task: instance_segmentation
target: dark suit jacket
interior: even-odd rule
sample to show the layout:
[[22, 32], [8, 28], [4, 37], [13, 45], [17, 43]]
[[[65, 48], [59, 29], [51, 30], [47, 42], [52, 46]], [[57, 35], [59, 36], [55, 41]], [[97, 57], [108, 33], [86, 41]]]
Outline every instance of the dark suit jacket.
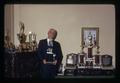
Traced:
[[[40, 40], [38, 47], [38, 55], [40, 63], [41, 64], [43, 64], [43, 59], [45, 59], [46, 51], [48, 46], [47, 43], [47, 39], [42, 39], [44, 40]], [[57, 61], [57, 65], [56, 66], [58, 69], [60, 65], [63, 57], [61, 49], [60, 43], [56, 41], [53, 41], [53, 53], [57, 54], [56, 55], [56, 58], [55, 58]]]

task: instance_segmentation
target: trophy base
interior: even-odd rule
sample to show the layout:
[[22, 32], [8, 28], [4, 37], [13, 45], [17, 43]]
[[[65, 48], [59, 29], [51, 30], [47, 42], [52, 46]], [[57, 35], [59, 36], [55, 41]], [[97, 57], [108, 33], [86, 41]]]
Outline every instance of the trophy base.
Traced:
[[74, 70], [76, 69], [65, 69], [64, 74], [66, 76], [74, 76]]

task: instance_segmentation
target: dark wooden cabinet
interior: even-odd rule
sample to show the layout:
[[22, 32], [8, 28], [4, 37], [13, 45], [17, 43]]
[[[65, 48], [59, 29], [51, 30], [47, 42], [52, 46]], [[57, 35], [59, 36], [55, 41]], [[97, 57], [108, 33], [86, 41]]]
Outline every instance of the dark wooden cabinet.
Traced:
[[37, 56], [37, 53], [35, 52], [23, 52], [19, 53], [15, 53], [14, 55], [10, 53], [5, 53], [5, 58], [4, 56], [5, 60], [5, 77], [14, 78], [28, 78], [35, 77], [39, 76], [40, 72], [39, 74], [40, 67], [39, 60]]
[[[37, 56], [37, 52], [35, 51], [33, 52], [29, 52], [13, 53], [6, 53], [5, 51], [4, 58], [4, 64], [5, 66], [4, 73], [5, 71], [4, 76], [8, 78], [40, 78], [40, 67], [39, 58]], [[83, 64], [85, 62], [84, 59], [85, 55], [80, 54], [76, 54], [73, 53], [69, 54], [68, 53], [66, 60], [67, 61], [68, 57], [69, 59], [71, 55], [73, 62], [72, 64], [67, 64], [66, 62], [66, 67], [67, 66], [64, 72], [64, 76], [65, 75], [80, 76], [85, 75], [85, 76], [90, 75], [112, 75], [114, 74], [113, 69], [109, 70], [105, 69], [101, 69], [87, 68], [82, 68], [84, 69], [80, 68], [81, 69], [77, 68], [77, 64]], [[101, 62], [103, 67], [108, 67], [112, 66], [112, 57], [109, 55], [94, 55], [95, 59], [95, 63], [98, 64]], [[89, 61], [87, 62], [86, 60], [86, 65], [89, 66], [87, 65], [93, 66], [93, 63], [89, 63]]]

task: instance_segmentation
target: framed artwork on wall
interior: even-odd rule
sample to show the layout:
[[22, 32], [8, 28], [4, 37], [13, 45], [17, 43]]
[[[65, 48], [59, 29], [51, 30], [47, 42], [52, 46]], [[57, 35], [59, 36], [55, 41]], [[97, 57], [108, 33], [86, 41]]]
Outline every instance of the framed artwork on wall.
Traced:
[[81, 35], [82, 37], [82, 42], [81, 43], [82, 47], [86, 47], [91, 46], [95, 47], [99, 46], [99, 28], [97, 27], [84, 27], [83, 26]]

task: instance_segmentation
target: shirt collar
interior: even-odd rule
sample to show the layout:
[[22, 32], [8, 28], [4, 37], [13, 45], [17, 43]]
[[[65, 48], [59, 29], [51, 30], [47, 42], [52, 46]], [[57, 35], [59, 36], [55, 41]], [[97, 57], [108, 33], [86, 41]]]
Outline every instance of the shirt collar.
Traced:
[[50, 40], [52, 39], [47, 38], [47, 42], [52, 41], [54, 40]]

